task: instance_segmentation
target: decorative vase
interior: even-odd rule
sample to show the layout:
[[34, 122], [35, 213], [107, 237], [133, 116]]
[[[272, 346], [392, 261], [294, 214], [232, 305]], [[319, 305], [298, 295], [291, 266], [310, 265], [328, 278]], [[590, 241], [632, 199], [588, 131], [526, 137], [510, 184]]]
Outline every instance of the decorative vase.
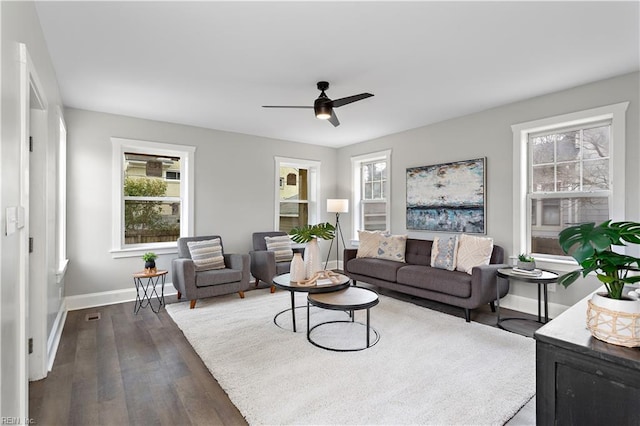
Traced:
[[527, 270], [534, 270], [536, 267], [535, 261], [527, 262], [518, 260], [517, 263], [517, 267], [518, 269]]
[[640, 346], [640, 300], [628, 298], [624, 299], [613, 299], [609, 297], [605, 291], [600, 293], [594, 293], [592, 297], [588, 302], [587, 315], [587, 326], [595, 338], [616, 345], [628, 347], [636, 347]]
[[304, 251], [305, 275], [306, 279], [312, 278], [315, 274], [317, 272], [321, 270], [321, 263], [319, 245], [317, 240], [318, 239], [314, 238], [306, 244]]
[[290, 269], [290, 282], [300, 282], [306, 279], [305, 265], [300, 253], [295, 253], [291, 262]]

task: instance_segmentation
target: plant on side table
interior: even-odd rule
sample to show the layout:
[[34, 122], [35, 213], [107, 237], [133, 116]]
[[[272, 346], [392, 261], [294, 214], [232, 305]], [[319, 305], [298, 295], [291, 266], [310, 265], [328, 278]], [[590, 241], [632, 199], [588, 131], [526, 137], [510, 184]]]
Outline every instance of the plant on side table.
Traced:
[[157, 257], [156, 253], [151, 252], [147, 252], [143, 254], [142, 258], [145, 262], [145, 270], [147, 273], [151, 273], [156, 271], [156, 267], [155, 260]]
[[529, 270], [533, 271], [536, 268], [535, 259], [529, 255], [522, 253], [518, 255], [517, 268], [525, 270]]
[[304, 252], [305, 272], [305, 278], [312, 278], [315, 274], [321, 270], [321, 258], [317, 239], [332, 240], [335, 236], [335, 227], [328, 222], [311, 225], [307, 225], [300, 227], [293, 228], [289, 233], [293, 241], [297, 243], [306, 243]]
[[569, 254], [577, 261], [581, 268], [560, 277], [558, 282], [566, 288], [579, 278], [595, 272], [599, 281], [603, 283], [607, 291], [606, 293], [595, 293], [588, 302], [587, 325], [594, 337], [607, 342], [623, 346], [634, 347], [640, 346], [640, 300], [623, 295], [625, 284], [640, 282], [640, 275], [629, 273], [633, 271], [640, 271], [640, 259], [635, 257], [613, 251], [611, 246], [626, 246], [626, 243], [640, 244], [640, 223], [627, 221], [615, 222], [609, 220], [597, 225], [593, 223], [586, 223], [569, 227], [559, 233], [559, 243], [564, 253]]

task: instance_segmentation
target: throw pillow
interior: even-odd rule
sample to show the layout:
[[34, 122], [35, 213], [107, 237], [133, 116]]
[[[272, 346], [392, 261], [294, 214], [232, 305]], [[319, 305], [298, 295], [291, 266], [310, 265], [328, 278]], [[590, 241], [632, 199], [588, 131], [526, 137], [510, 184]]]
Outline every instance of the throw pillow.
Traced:
[[381, 234], [376, 258], [391, 260], [405, 263], [405, 255], [407, 235], [393, 235]]
[[431, 266], [435, 268], [445, 269], [451, 271], [455, 270], [458, 250], [458, 236], [452, 236], [448, 238], [435, 237], [433, 243], [431, 253]]
[[276, 236], [270, 237], [266, 236], [265, 240], [268, 251], [274, 251], [275, 257], [275, 262], [288, 262], [292, 260], [293, 256], [293, 251], [291, 245], [291, 239], [287, 234], [282, 236]]
[[472, 269], [474, 266], [487, 265], [489, 264], [493, 249], [493, 239], [489, 237], [481, 237], [462, 234], [459, 239], [456, 270], [472, 274]]
[[220, 237], [211, 240], [193, 241], [187, 242], [191, 257], [196, 267], [196, 271], [200, 271], [216, 269], [224, 269], [225, 266]]
[[358, 230], [359, 239], [359, 243], [356, 258], [372, 257], [376, 257], [377, 255], [380, 239], [381, 234], [382, 236], [382, 231], [374, 231]]

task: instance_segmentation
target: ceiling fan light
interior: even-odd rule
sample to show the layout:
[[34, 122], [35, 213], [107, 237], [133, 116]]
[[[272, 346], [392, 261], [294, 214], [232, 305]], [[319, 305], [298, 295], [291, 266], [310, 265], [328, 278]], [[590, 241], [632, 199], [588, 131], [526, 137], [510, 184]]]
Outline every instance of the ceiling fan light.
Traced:
[[326, 120], [330, 118], [332, 114], [332, 109], [330, 105], [325, 104], [321, 104], [319, 105], [315, 105], [314, 107], [316, 118]]

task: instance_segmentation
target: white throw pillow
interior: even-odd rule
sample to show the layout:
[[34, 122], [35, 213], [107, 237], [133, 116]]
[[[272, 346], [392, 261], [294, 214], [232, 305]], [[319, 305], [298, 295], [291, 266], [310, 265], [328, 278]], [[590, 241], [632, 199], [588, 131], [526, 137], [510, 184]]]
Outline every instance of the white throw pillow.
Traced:
[[405, 255], [407, 235], [392, 235], [382, 234], [380, 235], [377, 258], [401, 262], [405, 263]]
[[474, 266], [487, 265], [489, 264], [493, 249], [493, 239], [489, 237], [482, 237], [463, 234], [459, 237], [457, 260], [456, 270], [472, 274], [472, 269]]
[[191, 257], [196, 267], [196, 271], [200, 271], [216, 269], [224, 269], [225, 266], [220, 237], [211, 240], [193, 241], [187, 242]]
[[275, 236], [271, 237], [267, 236], [265, 238], [266, 245], [268, 251], [274, 251], [275, 257], [275, 262], [288, 262], [292, 260], [293, 256], [293, 251], [291, 245], [291, 239], [287, 234], [282, 236]]
[[380, 236], [382, 235], [382, 231], [374, 231], [358, 230], [359, 239], [359, 243], [357, 252], [356, 257], [358, 258], [373, 257], [377, 257], [378, 249], [380, 241]]
[[435, 237], [433, 243], [431, 251], [431, 266], [435, 268], [445, 269], [451, 271], [455, 270], [457, 262], [458, 242], [458, 236], [452, 236], [448, 238]]

